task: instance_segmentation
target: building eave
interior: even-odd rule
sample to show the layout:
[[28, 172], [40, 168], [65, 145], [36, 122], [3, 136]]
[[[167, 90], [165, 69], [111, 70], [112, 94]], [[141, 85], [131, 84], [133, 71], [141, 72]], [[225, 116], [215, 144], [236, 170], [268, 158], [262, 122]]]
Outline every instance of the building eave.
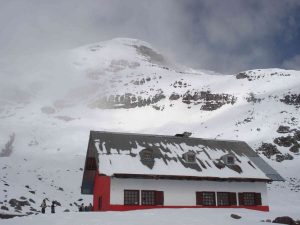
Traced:
[[199, 180], [213, 181], [238, 182], [270, 182], [273, 180], [269, 179], [257, 178], [252, 178], [228, 177], [224, 178], [220, 177], [208, 177], [190, 176], [186, 176], [170, 175], [166, 175], [146, 174], [130, 174], [116, 173], [111, 176], [111, 177], [120, 178], [126, 178], [145, 179], [159, 179], [178, 180], [196, 180], [201, 181]]

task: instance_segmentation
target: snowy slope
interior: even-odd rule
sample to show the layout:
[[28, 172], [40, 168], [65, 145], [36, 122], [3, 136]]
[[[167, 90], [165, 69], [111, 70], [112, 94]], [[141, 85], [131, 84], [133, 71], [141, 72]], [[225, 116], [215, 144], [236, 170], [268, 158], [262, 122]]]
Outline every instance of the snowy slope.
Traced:
[[[300, 71], [276, 69], [260, 69], [243, 72], [233, 75], [224, 75], [190, 69], [170, 62], [149, 44], [139, 40], [122, 38], [118, 38], [105, 42], [97, 43], [81, 47], [68, 51], [56, 52], [45, 56], [37, 57], [36, 62], [30, 66], [30, 77], [25, 80], [15, 78], [17, 82], [9, 81], [0, 89], [0, 152], [3, 148], [0, 160], [1, 169], [0, 176], [0, 211], [5, 212], [28, 213], [38, 209], [43, 198], [60, 201], [61, 205], [57, 211], [76, 210], [76, 204], [83, 202], [91, 202], [90, 196], [80, 196], [80, 187], [85, 154], [90, 130], [99, 130], [133, 132], [173, 135], [185, 131], [192, 132], [195, 137], [242, 140], [247, 142], [255, 149], [282, 175], [287, 179], [287, 183], [275, 183], [269, 186], [271, 203], [271, 209], [281, 206], [283, 201], [294, 204], [292, 211], [299, 210], [300, 206], [299, 189], [300, 191], [299, 159], [300, 128], [299, 124], [300, 90]], [[25, 206], [17, 207], [11, 199], [22, 201]]]

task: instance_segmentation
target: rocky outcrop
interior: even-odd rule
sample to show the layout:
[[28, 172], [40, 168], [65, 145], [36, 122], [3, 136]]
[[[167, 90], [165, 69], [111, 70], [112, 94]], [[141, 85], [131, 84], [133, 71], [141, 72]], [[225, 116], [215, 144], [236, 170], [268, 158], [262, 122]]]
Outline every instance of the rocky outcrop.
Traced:
[[282, 99], [279, 100], [282, 102], [288, 105], [293, 105], [297, 107], [298, 109], [300, 106], [300, 94], [287, 94], [289, 95], [285, 95]]
[[231, 95], [222, 93], [220, 94], [216, 94], [212, 93], [209, 91], [196, 91], [192, 90], [194, 91], [187, 91], [184, 95], [183, 93], [182, 102], [186, 104], [193, 104], [195, 105], [202, 104], [200, 109], [206, 111], [212, 111], [217, 109], [221, 107], [226, 104], [234, 104], [236, 101], [236, 97], [235, 97]]
[[271, 222], [273, 223], [277, 223], [291, 225], [296, 225], [296, 224], [295, 220], [290, 217], [286, 216], [284, 216], [280, 217], [274, 218], [276, 219]]
[[148, 96], [131, 94], [132, 93], [126, 93], [123, 95], [113, 95], [101, 97], [101, 98], [95, 101], [90, 105], [92, 108], [111, 109], [126, 108], [126, 109], [138, 107], [148, 106], [156, 103], [160, 101], [166, 97], [163, 92], [163, 91], [159, 89], [156, 94]]
[[256, 150], [259, 152], [263, 152], [261, 153], [266, 156], [268, 158], [270, 158], [274, 155], [281, 154], [281, 152], [277, 149], [276, 145], [274, 145], [270, 143], [262, 143], [260, 147]]

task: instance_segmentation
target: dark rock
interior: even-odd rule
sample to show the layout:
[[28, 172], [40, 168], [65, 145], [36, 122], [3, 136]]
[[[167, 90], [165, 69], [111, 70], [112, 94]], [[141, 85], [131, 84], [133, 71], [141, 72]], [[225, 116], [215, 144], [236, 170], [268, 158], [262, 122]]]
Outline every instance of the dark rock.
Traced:
[[29, 201], [30, 202], [35, 203], [35, 201], [34, 200], [30, 198]]
[[10, 199], [9, 202], [10, 206], [15, 208], [17, 210], [22, 210], [22, 207], [25, 206], [30, 206], [30, 203], [27, 201], [20, 201], [16, 199]]
[[70, 210], [68, 209], [66, 209], [62, 212], [70, 212]]
[[26, 197], [22, 196], [19, 198], [22, 200], [26, 200]]
[[295, 153], [299, 153], [299, 146], [297, 145], [292, 146], [289, 150], [291, 152]]
[[250, 103], [250, 102], [257, 103], [261, 102], [263, 99], [255, 97], [254, 93], [251, 92], [251, 94], [250, 92], [248, 97], [246, 97], [247, 102]]
[[277, 162], [281, 162], [285, 160], [285, 159], [284, 155], [280, 154], [278, 155], [276, 155], [276, 160]]
[[284, 96], [284, 98], [279, 100], [284, 103], [289, 105], [293, 105], [297, 107], [299, 107], [300, 105], [300, 94], [291, 94]]
[[287, 153], [284, 155], [284, 160], [292, 160], [295, 158], [293, 156]]
[[293, 137], [289, 135], [285, 137], [285, 136], [275, 138], [274, 141], [274, 143], [280, 146], [286, 147], [290, 147], [294, 144], [297, 144], [297, 140], [296, 142]]
[[169, 100], [178, 100], [180, 97], [180, 95], [176, 93], [172, 93], [169, 98]]
[[287, 216], [282, 216], [284, 217], [280, 217], [274, 218], [276, 219], [271, 222], [273, 223], [287, 224], [290, 225], [296, 225], [296, 223], [292, 218]]
[[290, 131], [290, 127], [288, 126], [281, 126], [283, 125], [279, 126], [279, 128], [277, 130], [278, 133], [289, 133]]
[[296, 130], [294, 134], [294, 140], [299, 141], [300, 141], [300, 130]]
[[281, 154], [281, 153], [277, 148], [276, 146], [270, 143], [262, 143], [262, 144], [257, 150], [257, 151], [261, 151], [267, 158], [272, 158], [270, 157], [277, 154]]
[[30, 210], [34, 212], [38, 212], [38, 210], [34, 209], [36, 208], [30, 207]]
[[61, 187], [59, 187], [58, 190], [63, 191], [65, 190]]
[[33, 194], [35, 194], [35, 191], [30, 190], [29, 192]]
[[236, 214], [231, 214], [231, 218], [237, 219], [241, 219], [242, 217]]
[[5, 210], [8, 211], [9, 210], [8, 207], [4, 206], [1, 206], [1, 210]]
[[246, 72], [241, 72], [236, 75], [236, 79], [243, 79], [248, 78], [248, 74], [247, 76]]

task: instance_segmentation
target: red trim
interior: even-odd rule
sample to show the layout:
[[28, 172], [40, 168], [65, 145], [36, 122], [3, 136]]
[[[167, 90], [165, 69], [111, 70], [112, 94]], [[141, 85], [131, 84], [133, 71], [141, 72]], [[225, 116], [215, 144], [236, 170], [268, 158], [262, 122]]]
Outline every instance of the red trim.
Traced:
[[269, 211], [269, 206], [151, 206], [139, 205], [134, 206], [114, 205], [110, 205], [109, 211], [120, 211], [139, 210], [147, 209], [164, 208], [244, 208], [253, 210], [264, 211], [266, 212]]

